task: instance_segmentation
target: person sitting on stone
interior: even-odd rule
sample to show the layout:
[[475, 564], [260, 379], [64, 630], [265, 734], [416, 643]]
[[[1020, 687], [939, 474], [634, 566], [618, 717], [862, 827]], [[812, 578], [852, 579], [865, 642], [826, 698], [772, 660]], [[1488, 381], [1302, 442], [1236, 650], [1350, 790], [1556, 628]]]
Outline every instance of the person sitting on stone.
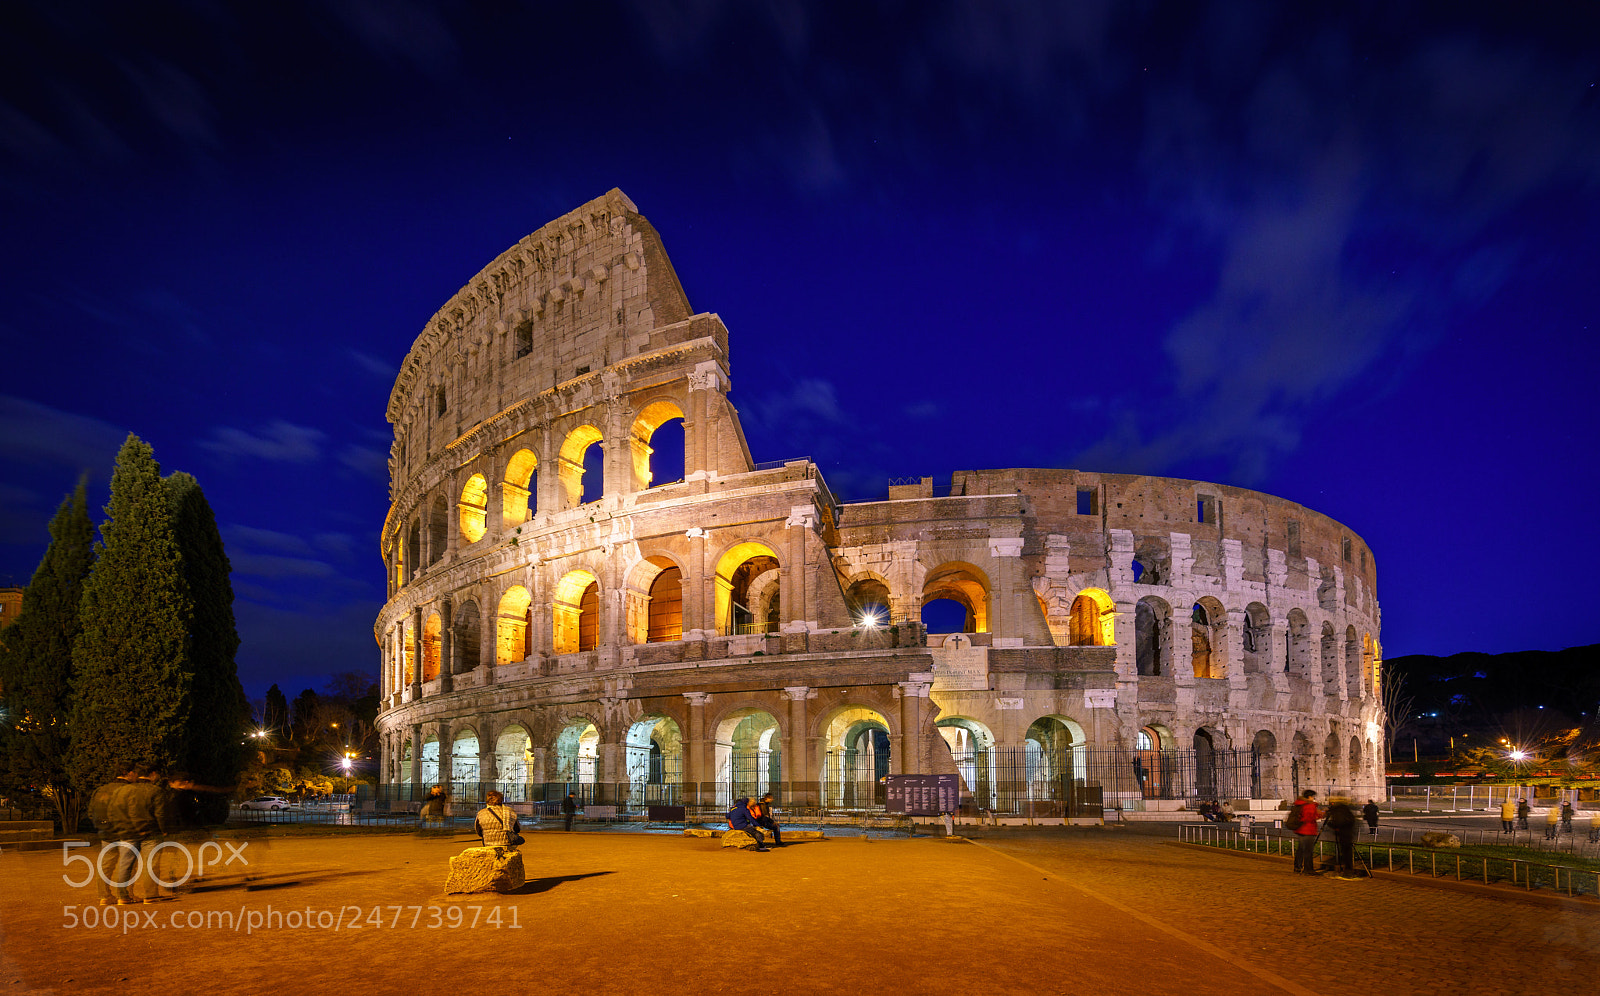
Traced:
[[486, 804], [476, 815], [474, 823], [475, 830], [483, 846], [516, 847], [521, 841], [518, 815], [503, 803], [503, 793], [492, 789], [485, 794]]
[[759, 803], [752, 802], [749, 807], [754, 822], [760, 827], [771, 832], [774, 846], [779, 847], [785, 846], [781, 840], [781, 832], [774, 815], [772, 803], [773, 797], [771, 793], [766, 793], [761, 796]]
[[734, 808], [728, 812], [727, 817], [732, 830], [745, 832], [756, 842], [756, 851], [765, 852], [771, 850], [765, 846], [762, 830], [753, 817], [749, 808], [750, 800], [746, 797], [739, 797], [735, 802]]

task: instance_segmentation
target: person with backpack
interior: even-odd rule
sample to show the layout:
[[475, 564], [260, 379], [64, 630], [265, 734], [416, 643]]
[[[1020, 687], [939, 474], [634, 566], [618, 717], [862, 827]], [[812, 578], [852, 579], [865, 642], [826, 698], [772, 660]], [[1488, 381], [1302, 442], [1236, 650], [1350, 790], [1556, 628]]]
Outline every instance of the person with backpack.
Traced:
[[1320, 820], [1322, 815], [1315, 801], [1316, 792], [1307, 788], [1291, 806], [1286, 823], [1288, 828], [1295, 835], [1294, 872], [1311, 875], [1321, 874], [1315, 869], [1315, 846], [1320, 833]]
[[1335, 796], [1330, 799], [1324, 822], [1327, 828], [1333, 832], [1335, 843], [1335, 878], [1349, 878], [1354, 876], [1354, 841], [1357, 823], [1357, 817], [1347, 797]]

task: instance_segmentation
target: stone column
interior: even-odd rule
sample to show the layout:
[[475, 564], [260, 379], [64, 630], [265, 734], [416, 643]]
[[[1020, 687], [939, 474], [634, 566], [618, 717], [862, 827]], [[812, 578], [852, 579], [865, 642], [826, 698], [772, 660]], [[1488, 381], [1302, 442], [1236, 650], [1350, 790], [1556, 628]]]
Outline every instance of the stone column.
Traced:
[[891, 769], [903, 774], [921, 774], [924, 770], [922, 735], [922, 714], [931, 686], [931, 676], [926, 680], [913, 679], [896, 684], [896, 694], [900, 700], [900, 732], [898, 748], [892, 748]]
[[453, 742], [451, 736], [451, 724], [449, 720], [440, 720], [437, 724], [438, 728], [437, 733], [439, 744], [438, 783], [445, 786], [448, 793], [452, 777]]
[[421, 769], [422, 761], [421, 757], [423, 742], [423, 725], [419, 723], [413, 723], [411, 729], [411, 741], [410, 782], [413, 799], [420, 793]]
[[805, 701], [816, 693], [808, 686], [791, 686], [783, 688], [783, 694], [789, 703], [785, 752], [782, 764], [784, 775], [789, 788], [784, 800], [787, 805], [816, 805], [816, 777], [813, 771], [815, 760], [809, 747], [807, 705]]
[[440, 599], [440, 616], [441, 620], [440, 649], [441, 668], [440, 687], [442, 693], [447, 693], [453, 690], [453, 678], [456, 668], [454, 657], [453, 624], [453, 608], [451, 598], [446, 596]]
[[1014, 602], [1023, 543], [1023, 537], [991, 537], [988, 541], [992, 572], [987, 624], [995, 646], [1021, 646], [1025, 633]]
[[[683, 744], [684, 762], [685, 800], [691, 804], [700, 804], [711, 767], [706, 756], [707, 746], [705, 723], [705, 708], [711, 697], [710, 693], [696, 692], [686, 692], [682, 695], [690, 704], [689, 729]], [[714, 787], [709, 796], [715, 798]]]

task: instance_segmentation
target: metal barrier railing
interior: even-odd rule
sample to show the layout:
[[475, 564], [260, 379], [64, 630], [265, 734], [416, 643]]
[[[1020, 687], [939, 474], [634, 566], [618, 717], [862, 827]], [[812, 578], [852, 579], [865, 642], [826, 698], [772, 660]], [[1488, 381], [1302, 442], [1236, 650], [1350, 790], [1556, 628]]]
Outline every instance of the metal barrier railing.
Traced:
[[[1570, 896], [1583, 895], [1600, 896], [1600, 872], [1516, 858], [1443, 852], [1438, 850], [1365, 843], [1358, 841], [1354, 845], [1356, 857], [1370, 870], [1403, 871], [1411, 875], [1424, 874], [1431, 878], [1452, 877], [1460, 881], [1505, 882], [1530, 890], [1547, 885]], [[1185, 842], [1253, 853], [1292, 856], [1296, 840], [1293, 833], [1243, 833], [1226, 825], [1208, 824], [1179, 824], [1179, 840]], [[1318, 838], [1314, 852], [1318, 859], [1333, 854], [1334, 842]]]

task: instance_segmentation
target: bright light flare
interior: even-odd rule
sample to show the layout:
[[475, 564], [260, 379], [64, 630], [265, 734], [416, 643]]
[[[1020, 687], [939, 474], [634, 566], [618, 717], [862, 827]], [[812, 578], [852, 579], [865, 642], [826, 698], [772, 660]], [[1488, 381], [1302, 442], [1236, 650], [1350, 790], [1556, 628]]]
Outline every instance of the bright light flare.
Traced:
[[860, 619], [860, 624], [861, 628], [869, 630], [877, 629], [882, 622], [876, 613], [864, 613]]
[[1520, 749], [1512, 749], [1509, 754], [1510, 759], [1517, 761], [1521, 761], [1528, 758], [1528, 753]]

